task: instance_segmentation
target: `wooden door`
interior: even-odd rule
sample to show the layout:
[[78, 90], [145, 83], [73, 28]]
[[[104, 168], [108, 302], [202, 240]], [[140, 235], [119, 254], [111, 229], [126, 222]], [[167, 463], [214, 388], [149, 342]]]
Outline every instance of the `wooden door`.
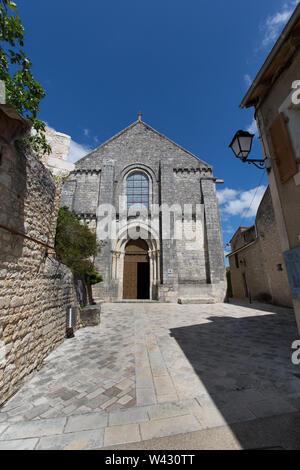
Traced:
[[148, 244], [143, 240], [139, 239], [137, 240], [130, 240], [127, 244], [125, 252], [123, 288], [123, 299], [149, 299], [150, 293], [150, 275], [148, 249]]
[[137, 299], [137, 266], [138, 266], [137, 262], [132, 262], [128, 261], [127, 262], [125, 258], [124, 271], [123, 292], [123, 298], [126, 299]]

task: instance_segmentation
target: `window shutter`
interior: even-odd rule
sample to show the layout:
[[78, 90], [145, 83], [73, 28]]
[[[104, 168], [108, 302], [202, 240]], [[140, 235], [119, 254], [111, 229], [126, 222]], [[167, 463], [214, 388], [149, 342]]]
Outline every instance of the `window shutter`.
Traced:
[[286, 124], [284, 113], [280, 113], [273, 123], [270, 129], [270, 133], [272, 141], [274, 153], [275, 153], [276, 161], [281, 183], [285, 183], [286, 182], [297, 173], [297, 164], [295, 158], [294, 151], [292, 147]]

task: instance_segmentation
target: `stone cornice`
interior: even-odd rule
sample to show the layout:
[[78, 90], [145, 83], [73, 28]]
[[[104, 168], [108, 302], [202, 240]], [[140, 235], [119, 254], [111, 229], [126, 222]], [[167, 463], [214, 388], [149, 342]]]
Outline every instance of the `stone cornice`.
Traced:
[[194, 173], [195, 174], [199, 173], [199, 174], [203, 173], [207, 174], [208, 173], [212, 174], [212, 168], [210, 167], [203, 167], [199, 168], [189, 167], [186, 167], [182, 168], [174, 168], [173, 171], [176, 174], [181, 174], [186, 173], [190, 174]]
[[96, 174], [96, 175], [101, 173], [102, 170], [100, 169], [86, 169], [76, 168], [75, 170], [71, 172], [71, 175], [83, 174], [87, 174], [91, 175]]

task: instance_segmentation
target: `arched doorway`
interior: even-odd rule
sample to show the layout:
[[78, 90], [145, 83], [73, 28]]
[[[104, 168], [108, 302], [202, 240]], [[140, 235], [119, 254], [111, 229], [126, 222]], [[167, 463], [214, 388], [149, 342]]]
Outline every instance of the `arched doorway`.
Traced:
[[147, 243], [141, 239], [136, 240], [131, 240], [127, 243], [125, 251], [123, 289], [123, 299], [150, 299], [150, 265], [148, 251], [149, 249]]

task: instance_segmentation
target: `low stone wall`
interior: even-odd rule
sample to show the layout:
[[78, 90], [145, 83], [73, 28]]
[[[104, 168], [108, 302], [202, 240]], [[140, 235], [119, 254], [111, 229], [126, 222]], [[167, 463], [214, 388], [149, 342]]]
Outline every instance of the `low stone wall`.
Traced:
[[68, 268], [59, 264], [55, 259], [53, 249], [57, 214], [59, 203], [59, 193], [50, 173], [34, 154], [20, 152], [12, 145], [4, 145], [0, 167], [0, 405], [14, 394], [31, 372], [41, 367], [44, 358], [64, 340], [66, 332], [66, 316], [68, 306], [76, 307], [77, 303], [72, 274]]
[[100, 322], [101, 306], [99, 305], [92, 305], [84, 307], [80, 310], [79, 319], [79, 326], [80, 328], [84, 327], [97, 326], [101, 323]]

